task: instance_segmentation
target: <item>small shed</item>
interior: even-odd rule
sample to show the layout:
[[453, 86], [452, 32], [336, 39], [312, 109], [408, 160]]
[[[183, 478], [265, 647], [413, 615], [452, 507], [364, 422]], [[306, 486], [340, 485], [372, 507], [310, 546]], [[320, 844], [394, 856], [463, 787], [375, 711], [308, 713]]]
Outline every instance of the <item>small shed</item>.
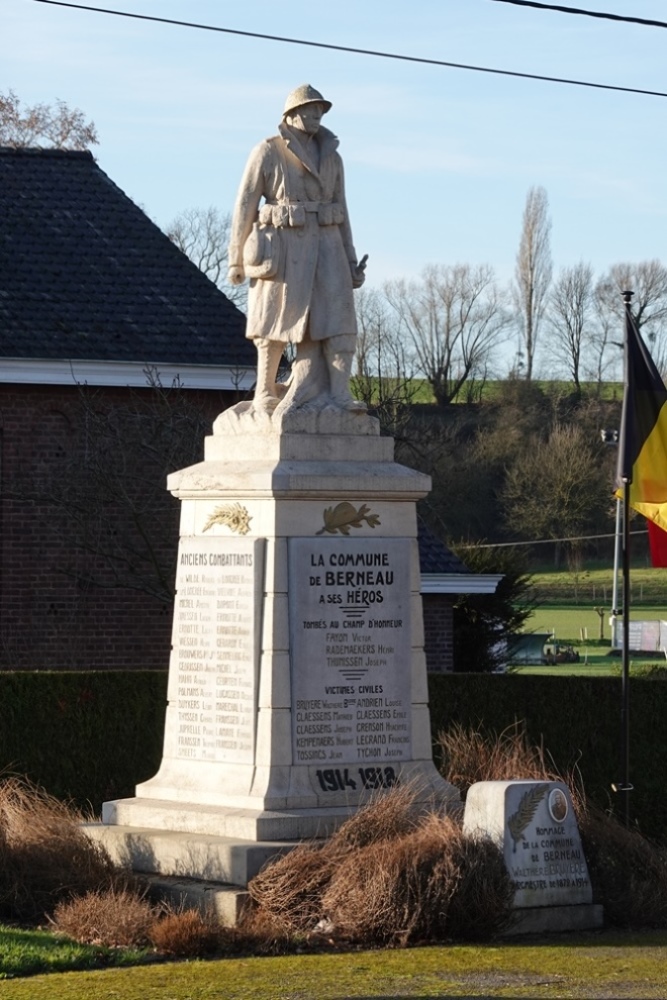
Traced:
[[544, 645], [553, 638], [552, 633], [542, 632], [518, 634], [513, 640], [508, 649], [508, 662], [514, 665], [528, 665], [544, 663]]

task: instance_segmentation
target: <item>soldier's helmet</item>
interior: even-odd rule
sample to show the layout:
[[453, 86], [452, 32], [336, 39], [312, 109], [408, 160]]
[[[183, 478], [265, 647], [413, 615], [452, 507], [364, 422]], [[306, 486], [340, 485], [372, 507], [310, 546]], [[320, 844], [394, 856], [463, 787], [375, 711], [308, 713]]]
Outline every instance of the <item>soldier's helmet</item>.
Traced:
[[312, 103], [321, 103], [327, 113], [333, 105], [323, 97], [321, 93], [314, 88], [309, 84], [302, 84], [296, 88], [288, 95], [283, 112], [283, 119], [289, 114], [304, 105]]

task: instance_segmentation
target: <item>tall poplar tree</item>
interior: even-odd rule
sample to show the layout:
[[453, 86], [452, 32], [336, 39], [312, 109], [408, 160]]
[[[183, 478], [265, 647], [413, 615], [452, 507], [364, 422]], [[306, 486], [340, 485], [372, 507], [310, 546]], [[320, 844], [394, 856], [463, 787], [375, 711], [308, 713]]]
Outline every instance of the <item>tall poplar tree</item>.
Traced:
[[552, 273], [552, 264], [550, 244], [551, 221], [548, 212], [548, 198], [545, 188], [537, 186], [529, 188], [523, 215], [521, 238], [516, 261], [514, 292], [523, 355], [525, 359], [524, 375], [528, 381], [532, 380], [536, 347], [540, 325], [545, 312]]

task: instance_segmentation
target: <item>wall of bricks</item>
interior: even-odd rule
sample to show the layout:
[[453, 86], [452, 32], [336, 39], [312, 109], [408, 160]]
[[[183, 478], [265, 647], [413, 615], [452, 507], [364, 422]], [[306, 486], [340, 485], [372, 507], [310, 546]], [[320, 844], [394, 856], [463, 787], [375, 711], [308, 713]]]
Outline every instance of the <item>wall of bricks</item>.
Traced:
[[[214, 418], [234, 400], [223, 392], [189, 391], [155, 400], [150, 389], [81, 389], [75, 386], [0, 386], [0, 669], [167, 669], [169, 657], [172, 607], [169, 597], [176, 563], [179, 504], [166, 490], [166, 473], [203, 458], [203, 437]], [[170, 441], [179, 445], [164, 459]], [[177, 460], [178, 450], [187, 457], [181, 465]]]
[[424, 594], [422, 600], [423, 608], [426, 658], [428, 671], [434, 673], [449, 672], [453, 670], [453, 604], [456, 597], [446, 594]]

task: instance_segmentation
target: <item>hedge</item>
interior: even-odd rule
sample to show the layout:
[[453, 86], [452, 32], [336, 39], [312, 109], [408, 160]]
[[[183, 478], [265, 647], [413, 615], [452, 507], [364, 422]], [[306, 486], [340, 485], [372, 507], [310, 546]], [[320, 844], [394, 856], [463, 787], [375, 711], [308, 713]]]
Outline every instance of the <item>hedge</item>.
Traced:
[[[156, 773], [161, 760], [167, 680], [167, 672], [117, 671], [111, 672], [40, 672], [0, 673], [0, 768], [26, 775], [59, 797], [90, 804], [96, 812], [107, 799], [133, 795], [135, 785]], [[490, 732], [499, 732], [516, 721], [525, 721], [530, 741], [542, 743], [560, 770], [578, 765], [588, 794], [602, 806], [622, 806], [614, 800], [611, 783], [620, 779], [620, 680], [612, 678], [466, 674], [429, 676], [433, 736], [454, 722], [481, 727]], [[667, 804], [663, 782], [667, 769], [667, 682], [648, 678], [631, 679], [631, 779], [635, 787], [631, 800], [631, 814], [645, 834], [663, 840], [667, 826]]]
[[107, 799], [133, 795], [136, 783], [152, 776], [160, 765], [166, 703], [167, 673], [162, 671], [54, 672], [32, 672], [0, 673], [0, 769], [27, 776], [59, 798], [71, 799], [83, 806], [90, 804], [97, 813]]
[[[525, 723], [529, 742], [542, 744], [560, 772], [578, 766], [587, 794], [600, 806], [613, 809], [620, 818], [624, 807], [610, 786], [621, 779], [621, 679], [600, 677], [461, 674], [429, 676], [433, 736], [453, 722], [480, 727], [487, 732], [500, 732], [517, 721]], [[667, 837], [667, 803], [664, 791], [667, 771], [667, 684], [665, 680], [637, 677], [630, 680], [630, 754], [631, 782], [634, 786], [630, 801], [631, 818], [647, 836], [661, 840]]]

